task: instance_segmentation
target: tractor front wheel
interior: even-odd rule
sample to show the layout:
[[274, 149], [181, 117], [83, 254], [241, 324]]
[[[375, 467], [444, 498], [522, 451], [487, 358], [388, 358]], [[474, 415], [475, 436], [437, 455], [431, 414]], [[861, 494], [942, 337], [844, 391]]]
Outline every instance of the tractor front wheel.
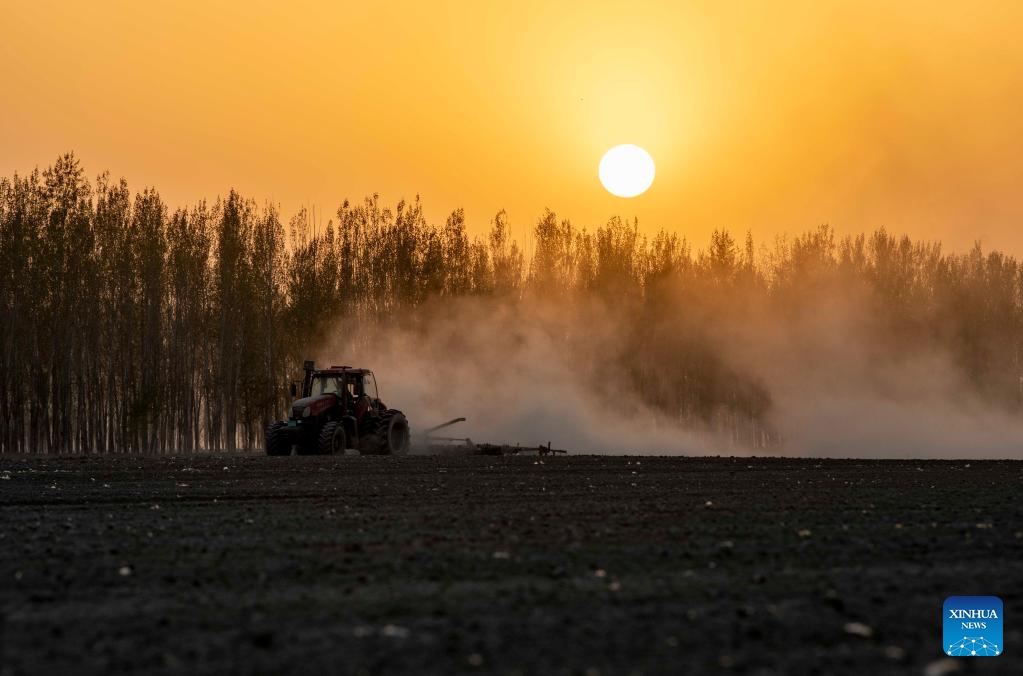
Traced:
[[291, 449], [290, 438], [285, 431], [286, 427], [286, 423], [282, 422], [275, 422], [267, 427], [265, 435], [265, 448], [267, 456], [279, 456], [290, 455]]
[[326, 455], [343, 454], [346, 447], [346, 437], [344, 428], [339, 421], [331, 421], [324, 424], [319, 437], [318, 450], [321, 455]]

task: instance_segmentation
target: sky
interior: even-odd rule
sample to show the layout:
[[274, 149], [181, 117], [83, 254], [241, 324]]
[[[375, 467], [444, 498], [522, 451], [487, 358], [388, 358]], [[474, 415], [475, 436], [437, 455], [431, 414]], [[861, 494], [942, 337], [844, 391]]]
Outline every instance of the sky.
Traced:
[[[515, 231], [530, 229], [546, 207], [591, 230], [615, 215], [638, 218], [642, 231], [676, 230], [701, 246], [715, 227], [752, 232], [761, 241], [830, 222], [840, 234], [886, 228], [963, 249], [975, 242], [1023, 255], [1023, 39], [1023, 2], [822, 1], [516, 2], [359, 2], [234, 0], [109, 2], [0, 1], [0, 174], [24, 173], [73, 150], [93, 176], [104, 170], [127, 178], [136, 191], [153, 184], [173, 207], [238, 190], [247, 196], [279, 204], [287, 217], [304, 205], [329, 218], [341, 201], [378, 193], [387, 204], [421, 195], [431, 221], [463, 206], [471, 229], [482, 233], [498, 210], [506, 208]], [[658, 171], [650, 191], [631, 199], [613, 197], [597, 181], [597, 164], [608, 147], [636, 143], [651, 153]]]

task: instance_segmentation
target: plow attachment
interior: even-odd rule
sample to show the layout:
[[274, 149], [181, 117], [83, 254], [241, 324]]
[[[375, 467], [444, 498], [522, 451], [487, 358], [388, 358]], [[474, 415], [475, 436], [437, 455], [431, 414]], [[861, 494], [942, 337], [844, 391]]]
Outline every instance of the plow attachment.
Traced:
[[429, 454], [440, 455], [487, 455], [492, 456], [525, 454], [534, 453], [540, 456], [559, 454], [566, 454], [567, 450], [553, 449], [550, 442], [545, 446], [526, 446], [505, 444], [483, 443], [475, 443], [469, 438], [442, 436], [435, 434], [439, 431], [466, 420], [464, 417], [459, 417], [428, 429], [424, 431], [425, 443], [425, 449]]

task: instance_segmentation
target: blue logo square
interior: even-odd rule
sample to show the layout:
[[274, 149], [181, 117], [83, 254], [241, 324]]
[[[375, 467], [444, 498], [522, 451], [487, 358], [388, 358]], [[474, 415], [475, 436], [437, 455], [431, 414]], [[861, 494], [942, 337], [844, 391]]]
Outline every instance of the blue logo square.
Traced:
[[946, 599], [943, 605], [943, 651], [947, 656], [961, 657], [1000, 656], [1003, 651], [1003, 604], [1000, 598], [993, 596], [951, 596]]

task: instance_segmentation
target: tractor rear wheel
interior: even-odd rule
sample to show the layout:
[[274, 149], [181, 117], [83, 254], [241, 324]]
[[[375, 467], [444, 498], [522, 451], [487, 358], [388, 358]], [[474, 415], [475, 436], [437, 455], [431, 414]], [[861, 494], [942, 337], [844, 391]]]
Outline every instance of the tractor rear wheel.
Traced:
[[376, 432], [378, 454], [403, 455], [408, 453], [410, 445], [410, 431], [408, 421], [402, 412], [395, 410], [388, 410], [381, 417]]
[[346, 447], [346, 436], [344, 428], [340, 422], [335, 421], [331, 421], [324, 424], [319, 436], [318, 448], [319, 454], [326, 455], [343, 454]]
[[291, 450], [290, 437], [285, 433], [286, 423], [282, 422], [275, 422], [268, 426], [265, 433], [265, 448], [267, 456], [277, 456], [290, 455]]

